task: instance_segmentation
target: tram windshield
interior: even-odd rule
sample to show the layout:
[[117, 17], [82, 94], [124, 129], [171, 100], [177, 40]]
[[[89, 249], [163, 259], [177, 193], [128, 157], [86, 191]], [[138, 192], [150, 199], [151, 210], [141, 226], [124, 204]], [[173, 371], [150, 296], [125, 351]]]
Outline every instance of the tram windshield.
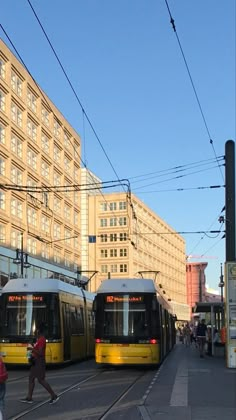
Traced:
[[2, 294], [2, 319], [0, 331], [1, 338], [25, 337], [34, 336], [36, 331], [36, 327], [39, 323], [44, 322], [46, 330], [45, 333], [46, 337], [55, 338], [60, 338], [59, 311], [59, 306], [58, 304], [59, 300], [57, 294], [42, 293], [29, 294], [15, 293], [7, 294]]
[[99, 332], [105, 337], [119, 336], [128, 337], [149, 337], [151, 333], [151, 330], [155, 329], [154, 323], [155, 319], [151, 320], [151, 313], [150, 308], [152, 308], [152, 301], [153, 295], [124, 294], [126, 295], [97, 295], [97, 311], [96, 315], [98, 324], [104, 327], [97, 327], [104, 330]]

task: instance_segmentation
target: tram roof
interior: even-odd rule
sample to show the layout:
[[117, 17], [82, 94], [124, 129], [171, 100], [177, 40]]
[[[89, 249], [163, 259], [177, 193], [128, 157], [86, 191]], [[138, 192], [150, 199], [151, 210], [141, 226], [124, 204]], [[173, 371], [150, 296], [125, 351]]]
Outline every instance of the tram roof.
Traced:
[[14, 279], [10, 279], [2, 289], [2, 294], [7, 293], [37, 293], [50, 292], [52, 293], [65, 292], [83, 297], [84, 295], [89, 299], [93, 300], [94, 294], [86, 291], [82, 291], [82, 289], [76, 285], [70, 284], [65, 282], [58, 279], [50, 278], [18, 278]]
[[157, 291], [155, 287], [154, 281], [152, 279], [148, 279], [126, 278], [116, 278], [112, 279], [109, 279], [103, 280], [97, 291], [97, 294], [102, 293], [109, 293], [122, 292], [135, 293], [133, 292], [142, 293], [156, 293]]

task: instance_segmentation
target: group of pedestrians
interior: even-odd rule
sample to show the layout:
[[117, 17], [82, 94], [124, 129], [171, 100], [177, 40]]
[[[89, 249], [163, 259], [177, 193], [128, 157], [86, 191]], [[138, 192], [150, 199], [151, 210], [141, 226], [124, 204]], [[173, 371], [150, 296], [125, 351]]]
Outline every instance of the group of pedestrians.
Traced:
[[183, 327], [178, 329], [179, 331], [179, 340], [188, 348], [194, 341], [196, 346], [199, 350], [200, 358], [203, 358], [205, 353], [210, 356], [212, 356], [212, 344], [218, 343], [220, 340], [219, 334], [217, 329], [215, 327], [213, 334], [213, 338], [212, 337], [212, 332], [211, 327], [207, 327], [205, 323], [205, 319], [202, 319], [197, 326], [193, 326], [188, 323], [186, 323]]

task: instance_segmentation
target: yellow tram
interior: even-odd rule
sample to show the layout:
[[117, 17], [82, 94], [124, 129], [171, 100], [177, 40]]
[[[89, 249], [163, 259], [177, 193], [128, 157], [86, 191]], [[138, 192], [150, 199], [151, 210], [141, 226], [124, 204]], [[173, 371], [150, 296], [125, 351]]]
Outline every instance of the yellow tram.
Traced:
[[95, 320], [95, 359], [98, 364], [125, 365], [156, 365], [160, 364], [168, 353], [173, 347], [175, 343], [175, 322], [176, 318], [171, 312], [171, 308], [168, 302], [163, 299], [157, 292], [153, 280], [149, 279], [133, 279], [124, 278], [120, 279], [108, 279], [103, 281], [98, 289], [94, 302]]
[[94, 356], [94, 314], [92, 308], [94, 295], [86, 291], [79, 287], [54, 278], [19, 278], [9, 280], [9, 281], [2, 290], [1, 301], [0, 338], [0, 351], [5, 356], [4, 361], [8, 364], [18, 364], [23, 365], [28, 363], [26, 347], [29, 342], [33, 343], [37, 324], [42, 321], [46, 327], [45, 335], [47, 340], [46, 353], [46, 364], [56, 364], [83, 359]]

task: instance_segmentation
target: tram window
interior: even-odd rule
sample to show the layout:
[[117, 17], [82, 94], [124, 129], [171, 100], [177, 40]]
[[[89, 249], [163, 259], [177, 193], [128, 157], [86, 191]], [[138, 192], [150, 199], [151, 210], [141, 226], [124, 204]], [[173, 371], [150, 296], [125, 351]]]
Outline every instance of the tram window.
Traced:
[[35, 334], [37, 325], [43, 322], [46, 328], [45, 332], [46, 338], [59, 338], [60, 334], [59, 325], [59, 317], [58, 296], [50, 294], [42, 294], [40, 295], [36, 294], [32, 295], [16, 294], [14, 295], [4, 295], [3, 300], [3, 305], [4, 309], [3, 314], [3, 320], [0, 333], [2, 337], [23, 336], [31, 336]]

